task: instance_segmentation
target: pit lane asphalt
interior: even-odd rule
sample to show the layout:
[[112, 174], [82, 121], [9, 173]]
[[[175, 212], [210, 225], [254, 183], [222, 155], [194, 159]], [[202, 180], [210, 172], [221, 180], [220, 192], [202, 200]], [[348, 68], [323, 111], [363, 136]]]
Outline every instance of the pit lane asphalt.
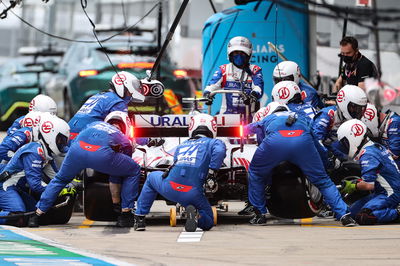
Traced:
[[369, 226], [360, 226], [349, 228], [345, 228], [332, 218], [317, 218], [297, 220], [284, 220], [270, 217], [267, 226], [251, 226], [247, 223], [250, 217], [239, 217], [235, 213], [244, 206], [242, 202], [229, 202], [229, 211], [218, 213], [218, 225], [210, 231], [204, 233], [199, 242], [177, 242], [183, 230], [182, 222], [178, 222], [177, 227], [169, 227], [169, 208], [163, 201], [157, 201], [153, 207], [144, 232], [137, 232], [129, 228], [116, 228], [113, 222], [95, 222], [86, 220], [82, 213], [75, 213], [68, 224], [64, 225], [45, 226], [37, 228], [23, 228], [27, 231], [66, 245], [114, 258], [119, 260], [138, 265], [319, 265], [400, 265], [400, 257], [398, 247], [400, 243], [400, 224]]

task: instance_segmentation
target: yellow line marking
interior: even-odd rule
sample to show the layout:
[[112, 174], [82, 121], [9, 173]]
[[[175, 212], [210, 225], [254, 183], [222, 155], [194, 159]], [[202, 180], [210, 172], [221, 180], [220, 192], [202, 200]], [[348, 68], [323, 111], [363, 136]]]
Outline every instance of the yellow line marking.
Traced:
[[82, 225], [80, 226], [77, 227], [79, 228], [89, 228], [92, 224], [93, 226], [94, 221], [86, 219], [82, 222]]
[[397, 227], [379, 227], [379, 225], [376, 225], [377, 227], [358, 226], [350, 227], [346, 227], [338, 225], [333, 225], [325, 224], [327, 225], [321, 224], [305, 224], [301, 226], [313, 227], [317, 227], [332, 228], [337, 228], [362, 229], [382, 230], [400, 230], [400, 227], [396, 228]]

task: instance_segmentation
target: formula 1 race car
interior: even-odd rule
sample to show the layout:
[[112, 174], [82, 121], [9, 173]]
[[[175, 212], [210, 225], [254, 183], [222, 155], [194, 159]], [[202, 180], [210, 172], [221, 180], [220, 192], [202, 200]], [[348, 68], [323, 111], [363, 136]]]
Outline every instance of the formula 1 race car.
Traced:
[[[217, 137], [226, 143], [227, 153], [222, 167], [218, 173], [217, 180], [218, 185], [212, 190], [205, 185], [205, 192], [215, 210], [228, 211], [228, 205], [225, 201], [234, 200], [245, 200], [247, 196], [247, 171], [254, 153], [257, 149], [256, 140], [243, 135], [243, 127], [245, 118], [239, 114], [222, 114], [214, 116], [218, 126]], [[134, 123], [135, 137], [163, 139], [163, 144], [159, 146], [138, 146], [132, 157], [142, 168], [142, 178], [141, 183], [143, 184], [149, 172], [154, 171], [166, 171], [173, 163], [173, 157], [176, 147], [188, 138], [188, 126], [192, 114], [186, 115], [134, 115], [133, 119]], [[318, 189], [309, 183], [298, 167], [287, 162], [283, 162], [274, 169], [272, 176], [273, 184], [266, 189], [266, 196], [268, 200], [268, 209], [272, 215], [284, 218], [302, 218], [313, 217], [321, 210], [323, 201]], [[85, 172], [84, 208], [85, 216], [89, 219], [103, 221], [115, 221], [118, 215], [113, 210], [108, 184], [108, 176], [92, 171]], [[176, 225], [176, 218], [184, 217], [185, 213], [183, 207], [173, 202], [166, 202], [175, 206], [170, 209], [170, 222], [172, 226]], [[339, 172], [334, 174], [339, 183], [346, 175], [355, 175], [354, 170], [351, 174], [346, 171]], [[195, 105], [203, 99], [193, 99]]]

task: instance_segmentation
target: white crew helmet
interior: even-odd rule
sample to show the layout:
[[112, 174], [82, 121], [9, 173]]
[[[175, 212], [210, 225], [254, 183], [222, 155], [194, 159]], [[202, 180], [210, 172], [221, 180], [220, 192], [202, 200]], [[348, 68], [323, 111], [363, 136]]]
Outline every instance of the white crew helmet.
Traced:
[[41, 120], [41, 116], [45, 115], [43, 114], [52, 115], [49, 113], [47, 113], [35, 111], [31, 111], [20, 121], [21, 127], [30, 127], [32, 130], [32, 141], [36, 141], [38, 140], [39, 130], [39, 124]]
[[286, 105], [278, 103], [279, 102], [271, 102], [266, 106], [261, 108], [254, 114], [252, 122], [257, 122], [262, 120], [267, 116], [276, 112], [283, 111], [289, 111], [288, 107]]
[[376, 107], [372, 104], [368, 103], [365, 111], [362, 118], [361, 117], [361, 121], [365, 123], [365, 124], [371, 132], [373, 136], [374, 137], [378, 138], [380, 134], [379, 129], [380, 128], [379, 113]]
[[217, 135], [217, 126], [216, 122], [212, 116], [207, 114], [199, 114], [192, 117], [189, 126], [188, 130], [189, 132], [189, 137], [194, 137], [198, 135], [203, 135], [211, 138], [215, 138]]
[[57, 113], [57, 106], [54, 100], [48, 96], [47, 95], [39, 94], [32, 99], [29, 106], [29, 111], [32, 112], [30, 111], [48, 112], [54, 115], [58, 114]]
[[126, 95], [126, 91], [132, 94], [132, 99], [131, 100], [135, 102], [143, 102], [145, 98], [145, 97], [142, 92], [142, 85], [139, 79], [131, 73], [124, 71], [123, 71], [116, 73], [112, 78], [112, 80], [110, 84], [111, 87], [119, 97], [124, 98]]
[[107, 115], [104, 121], [107, 123], [114, 125], [116, 127], [125, 135], [131, 140], [135, 139], [134, 138], [134, 135], [133, 128], [131, 120], [126, 112], [118, 111], [113, 111]]
[[41, 117], [39, 124], [39, 140], [45, 148], [48, 155], [53, 155], [60, 156], [64, 155], [68, 140], [70, 132], [70, 128], [68, 124], [62, 119], [56, 116], [46, 113], [44, 113]]
[[348, 156], [352, 159], [359, 153], [361, 149], [368, 140], [367, 133], [367, 126], [361, 121], [357, 119], [352, 119], [343, 123], [337, 130], [338, 140], [343, 148], [348, 152]]
[[346, 120], [355, 119], [361, 119], [367, 106], [367, 98], [366, 94], [360, 87], [353, 85], [345, 85], [338, 93], [336, 99], [338, 110], [339, 117]]
[[296, 83], [297, 84], [299, 84], [301, 76], [301, 74], [299, 66], [295, 62], [291, 61], [284, 61], [280, 63], [274, 68], [273, 75], [273, 80], [275, 84], [276, 84], [282, 81], [292, 81]]
[[272, 94], [273, 100], [282, 104], [287, 104], [293, 102], [298, 103], [296, 102], [301, 102], [301, 91], [299, 87], [295, 82], [291, 81], [281, 81], [274, 86], [272, 90]]
[[241, 36], [235, 36], [237, 37], [233, 37], [229, 42], [227, 47], [227, 51], [228, 59], [230, 54], [235, 51], [241, 51], [243, 52], [250, 58], [252, 54], [252, 44], [248, 38]]

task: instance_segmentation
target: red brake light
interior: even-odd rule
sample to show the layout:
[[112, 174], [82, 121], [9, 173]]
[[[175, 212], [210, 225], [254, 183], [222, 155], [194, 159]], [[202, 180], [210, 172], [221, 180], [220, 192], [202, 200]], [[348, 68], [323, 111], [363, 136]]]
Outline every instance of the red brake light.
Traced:
[[178, 69], [173, 72], [173, 73], [176, 78], [182, 78], [187, 77], [187, 72], [186, 70]]
[[82, 77], [93, 76], [98, 74], [98, 71], [96, 70], [83, 70], [79, 72], [79, 76]]
[[135, 138], [134, 129], [133, 125], [132, 127], [131, 125], [129, 132], [129, 138], [132, 140]]
[[150, 62], [132, 62], [128, 63], [124, 62], [125, 63], [120, 63], [116, 66], [121, 69], [128, 68], [136, 68], [149, 69], [153, 67], [154, 65], [154, 63]]

